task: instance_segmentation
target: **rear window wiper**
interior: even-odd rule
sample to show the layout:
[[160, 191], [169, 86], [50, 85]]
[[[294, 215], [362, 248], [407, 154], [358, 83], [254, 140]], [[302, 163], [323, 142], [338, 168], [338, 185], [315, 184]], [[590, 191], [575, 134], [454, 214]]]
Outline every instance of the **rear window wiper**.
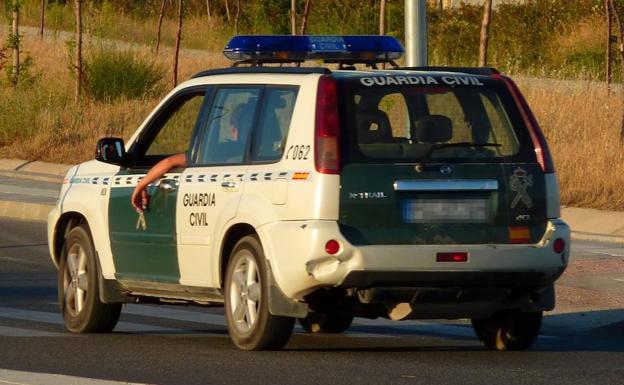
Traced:
[[430, 160], [431, 155], [436, 151], [440, 149], [446, 148], [465, 147], [479, 147], [477, 148], [486, 147], [501, 147], [503, 144], [495, 143], [489, 143], [461, 142], [455, 143], [445, 143], [433, 144], [427, 151], [420, 160], [421, 163], [423, 163]]

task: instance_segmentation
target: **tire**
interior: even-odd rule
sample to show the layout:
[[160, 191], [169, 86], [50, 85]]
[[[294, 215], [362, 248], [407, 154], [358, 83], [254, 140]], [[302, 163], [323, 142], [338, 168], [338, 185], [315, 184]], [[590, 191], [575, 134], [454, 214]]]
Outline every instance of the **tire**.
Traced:
[[64, 242], [58, 272], [58, 298], [61, 312], [67, 330], [76, 333], [88, 333], [109, 332], [113, 330], [119, 318], [121, 309], [121, 303], [115, 303], [107, 304], [100, 301], [98, 283], [99, 273], [95, 259], [94, 247], [87, 226], [81, 225], [70, 230]]
[[304, 318], [300, 318], [299, 322], [304, 329], [309, 333], [341, 333], [347, 330], [351, 325], [353, 321], [353, 315], [347, 313], [331, 312], [310, 312], [308, 316]]
[[269, 279], [263, 251], [259, 241], [255, 236], [245, 236], [235, 246], [230, 257], [225, 278], [225, 312], [230, 338], [237, 347], [243, 350], [277, 350], [282, 348], [288, 341], [292, 333], [295, 318], [271, 315], [269, 311]]
[[524, 350], [530, 347], [538, 337], [542, 322], [543, 316], [543, 312], [522, 312], [518, 310], [507, 310], [500, 311], [485, 319], [472, 319], [472, 324], [476, 334], [486, 347], [493, 350], [503, 351], [510, 350], [515, 351]]

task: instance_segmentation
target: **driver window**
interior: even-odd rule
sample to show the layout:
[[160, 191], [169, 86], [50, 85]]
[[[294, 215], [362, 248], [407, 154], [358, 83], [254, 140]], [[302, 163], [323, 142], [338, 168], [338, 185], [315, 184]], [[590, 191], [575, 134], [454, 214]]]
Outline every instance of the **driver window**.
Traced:
[[200, 112], [204, 99], [204, 90], [201, 93], [188, 95], [178, 102], [171, 113], [167, 114], [165, 121], [158, 133], [147, 149], [145, 156], [162, 156], [186, 152], [189, 147], [192, 134]]

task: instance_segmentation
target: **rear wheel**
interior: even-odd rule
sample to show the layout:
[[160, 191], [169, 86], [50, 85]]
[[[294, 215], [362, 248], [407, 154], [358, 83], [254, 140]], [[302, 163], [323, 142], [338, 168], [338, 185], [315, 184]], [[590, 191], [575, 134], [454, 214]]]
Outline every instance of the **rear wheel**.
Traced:
[[333, 312], [310, 312], [307, 317], [298, 319], [301, 325], [308, 333], [341, 333], [347, 330], [351, 325], [353, 321], [353, 315], [347, 313]]
[[262, 248], [256, 236], [246, 236], [237, 243], [232, 252], [225, 277], [225, 310], [229, 333], [232, 340], [237, 347], [244, 350], [273, 350], [282, 348], [288, 341], [291, 336], [295, 318], [271, 315], [269, 311], [269, 279]]
[[543, 317], [543, 312], [522, 312], [518, 310], [503, 310], [495, 313], [491, 316], [485, 319], [472, 319], [472, 324], [476, 334], [486, 347], [493, 350], [524, 350], [530, 347], [534, 342], [539, 334]]
[[69, 232], [65, 240], [61, 256], [58, 274], [58, 296], [61, 312], [63, 316], [66, 328], [71, 332], [80, 333], [109, 332], [115, 327], [120, 315], [121, 307], [120, 303], [107, 304], [100, 301], [98, 285], [98, 272], [93, 245], [90, 234], [86, 227], [82, 225], [74, 228]]

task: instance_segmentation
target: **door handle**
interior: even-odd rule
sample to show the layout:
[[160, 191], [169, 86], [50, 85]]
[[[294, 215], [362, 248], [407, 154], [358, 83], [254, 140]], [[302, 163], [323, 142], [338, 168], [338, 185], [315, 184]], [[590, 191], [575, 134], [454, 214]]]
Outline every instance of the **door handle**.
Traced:
[[176, 184], [174, 180], [170, 179], [162, 179], [158, 184], [158, 188], [165, 193], [174, 192], [176, 191]]
[[233, 181], [225, 181], [221, 183], [221, 187], [231, 189], [236, 187], [236, 183]]

